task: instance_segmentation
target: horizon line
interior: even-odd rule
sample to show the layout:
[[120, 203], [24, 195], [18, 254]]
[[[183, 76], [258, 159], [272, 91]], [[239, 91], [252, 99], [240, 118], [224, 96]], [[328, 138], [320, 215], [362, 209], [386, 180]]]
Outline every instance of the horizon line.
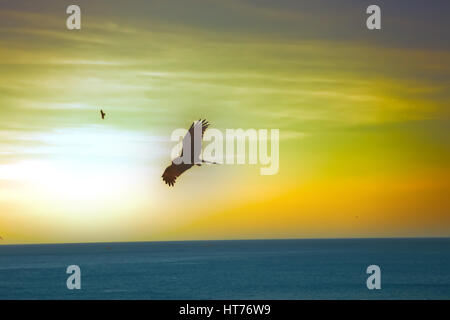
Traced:
[[101, 244], [113, 244], [136, 243], [170, 243], [193, 242], [221, 242], [244, 241], [277, 241], [300, 240], [387, 240], [392, 239], [390, 240], [427, 239], [450, 239], [450, 236], [419, 236], [415, 237], [409, 236], [404, 237], [400, 236], [397, 237], [393, 236], [387, 237], [341, 237], [319, 238], [260, 238], [238, 239], [207, 239], [185, 240], [161, 240], [139, 241], [114, 241], [110, 242], [104, 241], [80, 242], [54, 242], [32, 243], [20, 243], [0, 244], [0, 246], [22, 246], [45, 245], [78, 245]]

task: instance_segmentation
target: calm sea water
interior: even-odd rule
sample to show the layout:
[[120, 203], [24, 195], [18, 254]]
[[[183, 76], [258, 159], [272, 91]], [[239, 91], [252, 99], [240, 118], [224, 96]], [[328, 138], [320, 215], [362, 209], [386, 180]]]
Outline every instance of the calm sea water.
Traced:
[[[337, 240], [272, 240], [131, 243], [0, 246], [0, 299], [450, 299], [450, 239], [341, 239]], [[66, 267], [73, 264], [81, 266], [82, 290], [68, 290], [66, 286]], [[366, 286], [366, 267], [372, 264], [381, 266], [381, 290], [368, 290]]]

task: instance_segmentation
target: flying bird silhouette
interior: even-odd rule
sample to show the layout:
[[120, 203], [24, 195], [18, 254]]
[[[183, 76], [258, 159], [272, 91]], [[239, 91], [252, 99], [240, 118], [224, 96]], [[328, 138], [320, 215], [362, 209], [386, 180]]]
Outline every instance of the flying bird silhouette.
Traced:
[[102, 119], [106, 119], [105, 118], [106, 113], [102, 110], [100, 110], [101, 115]]
[[[201, 166], [202, 163], [206, 163], [217, 164], [217, 163], [204, 160], [200, 158], [203, 135], [210, 124], [205, 120], [199, 120], [192, 123], [192, 124], [188, 132], [183, 139], [183, 149], [180, 156], [172, 161], [172, 164], [166, 168], [162, 176], [163, 181], [170, 186], [174, 186], [176, 179], [183, 173], [194, 166], [194, 165]], [[190, 161], [185, 161], [188, 162], [184, 164], [183, 153], [190, 151]], [[200, 132], [201, 129], [201, 137], [195, 135], [195, 132]]]

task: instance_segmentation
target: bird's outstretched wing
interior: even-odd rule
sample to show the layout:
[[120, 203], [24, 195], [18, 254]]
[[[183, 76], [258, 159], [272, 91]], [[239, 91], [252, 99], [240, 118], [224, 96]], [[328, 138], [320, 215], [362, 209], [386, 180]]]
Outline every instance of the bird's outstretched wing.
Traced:
[[169, 167], [166, 168], [162, 176], [164, 182], [170, 186], [173, 186], [177, 178], [185, 171], [190, 167], [183, 164], [181, 164], [177, 165], [172, 163]]
[[[199, 120], [192, 123], [190, 128], [188, 132], [183, 139], [183, 149], [184, 151], [187, 147], [191, 149], [191, 155], [192, 159], [196, 159], [199, 157], [201, 150], [201, 146], [203, 137], [206, 130], [209, 126], [209, 122], [205, 119], [201, 120], [200, 118]], [[196, 130], [200, 130], [201, 127], [201, 137], [200, 141], [196, 141], [195, 138], [195, 132]], [[183, 156], [183, 152], [182, 150], [181, 157]], [[194, 147], [197, 145], [198, 143], [198, 147]]]
[[[201, 161], [199, 157], [201, 152], [201, 145], [204, 133], [209, 126], [209, 123], [205, 120], [200, 120], [193, 122], [187, 134], [183, 139], [183, 150], [190, 150], [191, 158], [191, 162], [187, 163], [183, 162], [179, 164], [172, 163], [169, 167], [166, 168], [162, 176], [163, 181], [170, 186], [174, 186], [176, 179], [184, 172], [199, 162], [200, 163], [207, 161]], [[195, 137], [195, 132], [201, 129], [202, 137]], [[182, 151], [180, 157], [183, 157], [183, 151]]]
[[205, 119], [202, 120], [200, 119], [197, 121], [193, 122], [189, 130], [189, 134], [192, 136], [194, 136], [194, 130], [196, 129], [200, 129], [201, 126], [202, 132], [202, 139], [206, 130], [209, 126], [210, 125], [209, 122]]

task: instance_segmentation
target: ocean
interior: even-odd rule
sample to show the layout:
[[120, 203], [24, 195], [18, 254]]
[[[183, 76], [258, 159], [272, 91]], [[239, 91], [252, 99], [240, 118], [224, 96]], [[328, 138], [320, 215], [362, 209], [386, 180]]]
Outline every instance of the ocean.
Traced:
[[[39, 245], [0, 245], [0, 299], [207, 299], [450, 299], [450, 238], [408, 239], [355, 239], [204, 241], [74, 244]], [[66, 284], [67, 277], [66, 269], [69, 265], [78, 265], [81, 270], [81, 290], [68, 290]], [[365, 272], [369, 265], [378, 265], [381, 270], [381, 289], [369, 290], [365, 283], [370, 275]]]

